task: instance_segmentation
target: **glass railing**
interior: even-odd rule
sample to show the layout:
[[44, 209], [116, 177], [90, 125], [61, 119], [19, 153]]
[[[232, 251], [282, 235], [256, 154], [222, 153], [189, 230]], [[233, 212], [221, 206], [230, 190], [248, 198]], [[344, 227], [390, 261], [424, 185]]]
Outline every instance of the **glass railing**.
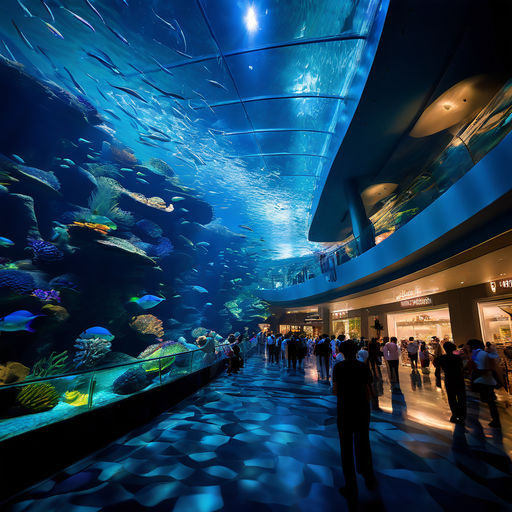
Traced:
[[[170, 383], [228, 358], [232, 352], [232, 344], [214, 344], [213, 341], [198, 349], [154, 358], [150, 358], [89, 370], [24, 380], [15, 384], [1, 385], [0, 390], [0, 441], [77, 415], [92, 409], [110, 404], [136, 394]], [[247, 357], [256, 346], [256, 339], [252, 339], [238, 343], [242, 357]]]

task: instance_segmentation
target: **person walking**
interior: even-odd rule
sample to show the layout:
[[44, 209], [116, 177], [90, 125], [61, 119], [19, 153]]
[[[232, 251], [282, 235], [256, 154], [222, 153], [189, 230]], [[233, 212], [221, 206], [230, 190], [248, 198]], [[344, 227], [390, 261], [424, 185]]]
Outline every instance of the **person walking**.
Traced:
[[450, 419], [451, 423], [464, 423], [466, 416], [466, 394], [462, 360], [460, 356], [454, 354], [457, 348], [455, 344], [448, 341], [443, 346], [445, 353], [437, 358], [437, 368], [444, 373], [445, 379], [445, 385], [448, 401], [452, 415]]
[[430, 370], [429, 368], [430, 364], [430, 354], [426, 345], [426, 342], [422, 341], [420, 345], [419, 354], [419, 358], [421, 366], [422, 372], [424, 374], [429, 374]]
[[407, 345], [407, 349], [409, 360], [411, 365], [411, 369], [416, 370], [417, 372], [418, 366], [418, 355], [419, 347], [418, 343], [415, 339], [414, 337], [409, 337], [409, 340]]
[[281, 355], [280, 359], [281, 363], [281, 368], [286, 368], [287, 362], [287, 350], [288, 348], [289, 336], [285, 335], [284, 338], [281, 343]]
[[[345, 359], [333, 366], [333, 392], [337, 397], [337, 424], [340, 442], [341, 462], [346, 485], [338, 490], [349, 500], [356, 498], [358, 493], [356, 471], [363, 476], [367, 487], [371, 489], [376, 487], [377, 483], [373, 468], [369, 435], [370, 413], [369, 397], [372, 392], [371, 386], [372, 376], [368, 366], [361, 362], [356, 360], [357, 346], [352, 340], [346, 340], [340, 347]], [[355, 446], [355, 464], [354, 466], [354, 448]]]
[[388, 365], [389, 373], [390, 377], [390, 381], [399, 385], [399, 349], [397, 345], [397, 337], [391, 337], [389, 341], [384, 345], [383, 350], [384, 357]]

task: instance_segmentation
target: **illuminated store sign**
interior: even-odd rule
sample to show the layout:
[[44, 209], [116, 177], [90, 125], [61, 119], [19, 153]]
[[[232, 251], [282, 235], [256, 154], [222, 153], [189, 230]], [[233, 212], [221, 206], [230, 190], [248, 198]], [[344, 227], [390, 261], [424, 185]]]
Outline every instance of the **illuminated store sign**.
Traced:
[[437, 288], [425, 289], [416, 288], [412, 290], [401, 290], [396, 297], [396, 301], [404, 301], [415, 298], [420, 298], [426, 295], [438, 292], [439, 288], [435, 287]]
[[512, 289], [512, 279], [501, 279], [503, 280], [495, 281], [491, 281], [490, 283], [490, 287], [492, 292], [495, 293], [500, 289]]
[[411, 299], [403, 300], [400, 303], [401, 307], [410, 307], [421, 306], [432, 305], [433, 303], [431, 297], [426, 296], [428, 297], [420, 297]]
[[348, 311], [336, 311], [332, 313], [332, 320], [339, 319], [346, 317], [348, 313]]

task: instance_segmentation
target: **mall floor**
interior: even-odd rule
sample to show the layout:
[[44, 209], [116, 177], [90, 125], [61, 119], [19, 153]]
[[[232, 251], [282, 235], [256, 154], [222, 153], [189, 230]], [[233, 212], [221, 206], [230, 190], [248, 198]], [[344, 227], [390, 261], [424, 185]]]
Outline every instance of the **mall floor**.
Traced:
[[[252, 356], [240, 374], [229, 377], [224, 375], [142, 428], [120, 439], [105, 449], [57, 474], [21, 495], [5, 510], [33, 512], [55, 510], [79, 512], [110, 511], [147, 511], [206, 512], [218, 510], [235, 511], [287, 511], [322, 512], [347, 510], [347, 504], [337, 490], [343, 483], [335, 418], [335, 400], [326, 384], [318, 382], [314, 362], [307, 363], [305, 371], [284, 370], [258, 356]], [[433, 375], [411, 375], [408, 367], [400, 367], [401, 390], [391, 391], [385, 371], [380, 402], [381, 412], [372, 413], [371, 438], [375, 469], [379, 483], [378, 489], [369, 493], [360, 480], [359, 510], [408, 510], [433, 512], [442, 510], [495, 511], [512, 509], [512, 475], [510, 459], [512, 452], [512, 425], [510, 409], [500, 408], [503, 424], [503, 434], [488, 427], [488, 411], [475, 400], [471, 399], [466, 427], [455, 426], [447, 421], [450, 415], [444, 392], [435, 388]]]

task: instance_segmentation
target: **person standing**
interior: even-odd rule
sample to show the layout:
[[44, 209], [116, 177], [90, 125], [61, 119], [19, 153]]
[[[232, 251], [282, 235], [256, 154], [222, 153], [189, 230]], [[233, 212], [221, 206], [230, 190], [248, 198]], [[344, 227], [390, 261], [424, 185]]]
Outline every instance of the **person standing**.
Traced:
[[473, 387], [475, 391], [479, 392], [481, 401], [487, 403], [492, 420], [488, 425], [494, 428], [501, 428], [501, 424], [499, 414], [496, 403], [496, 396], [494, 390], [497, 384], [493, 374], [496, 361], [500, 358], [493, 345], [486, 351], [483, 342], [477, 339], [470, 339], [467, 343], [471, 351], [471, 359], [475, 368], [473, 372], [472, 379]]
[[288, 344], [288, 369], [291, 369], [292, 365], [294, 370], [296, 369], [297, 359], [297, 349], [298, 341], [296, 336], [292, 336], [289, 341]]
[[314, 352], [317, 359], [317, 368], [319, 376], [319, 380], [329, 379], [329, 357], [331, 352], [330, 347], [330, 339], [328, 335], [322, 335], [320, 339], [315, 346]]
[[305, 357], [306, 357], [308, 349], [307, 346], [307, 341], [305, 337], [301, 337], [299, 340], [297, 352], [298, 365], [299, 369], [303, 369], [303, 362]]
[[462, 360], [459, 355], [455, 355], [456, 345], [448, 341], [444, 343], [444, 347], [445, 354], [441, 355], [437, 358], [437, 367], [444, 372], [445, 380], [445, 385], [448, 401], [452, 414], [450, 421], [453, 423], [464, 423], [466, 416], [466, 394]]
[[[349, 499], [356, 497], [358, 492], [357, 487], [356, 471], [363, 476], [367, 487], [371, 489], [378, 485], [373, 468], [369, 435], [370, 413], [370, 405], [369, 398], [372, 392], [371, 386], [372, 376], [368, 366], [356, 359], [357, 345], [351, 340], [346, 340], [340, 347], [345, 359], [333, 366], [333, 392], [337, 397], [337, 424], [340, 442], [341, 460], [345, 481], [345, 486], [339, 491]], [[354, 446], [356, 463], [354, 466]]]
[[281, 343], [281, 359], [280, 357], [281, 365], [279, 365], [283, 368], [286, 368], [287, 360], [287, 351], [289, 339], [289, 336], [285, 335], [284, 338]]
[[391, 337], [389, 341], [384, 345], [383, 350], [384, 357], [388, 365], [389, 372], [390, 376], [390, 381], [399, 384], [399, 376], [398, 372], [399, 368], [399, 349], [397, 345], [397, 337]]
[[274, 362], [275, 360], [275, 337], [271, 332], [270, 334], [267, 338], [267, 342], [268, 358], [269, 362]]
[[418, 356], [419, 346], [417, 341], [416, 341], [414, 337], [409, 337], [409, 341], [407, 345], [407, 349], [408, 355], [411, 365], [411, 369], [416, 370], [418, 369]]

